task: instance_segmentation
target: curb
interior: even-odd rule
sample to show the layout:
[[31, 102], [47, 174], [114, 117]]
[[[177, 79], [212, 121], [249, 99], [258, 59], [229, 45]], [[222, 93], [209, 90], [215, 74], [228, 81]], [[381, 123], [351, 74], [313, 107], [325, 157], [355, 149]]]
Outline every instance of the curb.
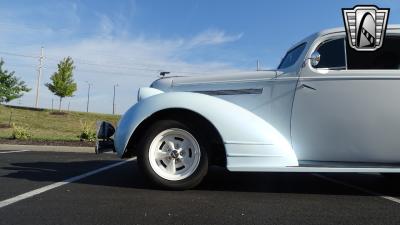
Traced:
[[95, 153], [95, 151], [94, 147], [81, 147], [61, 146], [51, 146], [31, 145], [18, 145], [4, 144], [0, 144], [0, 149], [1, 151], [5, 151], [10, 150], [8, 151], [24, 150], [35, 151], [64, 152], [71, 152], [90, 153]]

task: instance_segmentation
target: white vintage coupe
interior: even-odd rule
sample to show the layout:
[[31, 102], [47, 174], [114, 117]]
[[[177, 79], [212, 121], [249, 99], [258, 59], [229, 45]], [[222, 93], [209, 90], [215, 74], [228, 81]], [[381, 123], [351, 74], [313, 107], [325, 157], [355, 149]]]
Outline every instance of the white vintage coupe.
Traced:
[[400, 26], [388, 26], [386, 35], [382, 48], [372, 52], [358, 52], [347, 45], [346, 34], [343, 28], [332, 29], [313, 34], [292, 47], [286, 54], [276, 70], [233, 74], [221, 74], [192, 77], [163, 77], [153, 82], [151, 86], [139, 89], [138, 102], [127, 111], [120, 121], [114, 135], [114, 129], [109, 123], [103, 122], [98, 131], [98, 142], [96, 151], [101, 152], [111, 145], [120, 157], [137, 157], [138, 164], [148, 179], [160, 186], [173, 189], [187, 189], [199, 184], [207, 172], [209, 165], [220, 165], [231, 171], [312, 172], [365, 172], [400, 173]]

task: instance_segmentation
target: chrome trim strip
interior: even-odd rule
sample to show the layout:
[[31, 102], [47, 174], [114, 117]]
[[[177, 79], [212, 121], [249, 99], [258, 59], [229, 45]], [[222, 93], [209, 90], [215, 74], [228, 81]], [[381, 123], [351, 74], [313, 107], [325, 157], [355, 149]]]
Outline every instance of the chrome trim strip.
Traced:
[[216, 84], [228, 84], [243, 83], [252, 82], [269, 81], [273, 79], [274, 78], [256, 78], [254, 79], [245, 79], [231, 80], [227, 80], [209, 81], [199, 81], [195, 82], [179, 83], [175, 83], [174, 82], [173, 87], [183, 86], [196, 85], [201, 85], [205, 84], [209, 85]]
[[275, 145], [270, 143], [256, 142], [251, 142], [235, 141], [224, 141], [224, 144], [230, 144], [245, 145]]
[[183, 83], [173, 84], [173, 87], [177, 87], [195, 85], [205, 85], [203, 84], [211, 85], [228, 84], [245, 83], [264, 82], [272, 82], [291, 81], [297, 81], [298, 77], [289, 77], [291, 76], [286, 77], [281, 75], [276, 78], [264, 78], [252, 79], [232, 80], [211, 81], [205, 81], [189, 83]]
[[212, 90], [198, 91], [194, 91], [192, 92], [199, 93], [209, 95], [235, 95], [254, 94], [262, 94], [263, 90], [262, 88], [256, 89], [248, 88], [250, 89], [239, 89], [221, 90]]
[[328, 76], [316, 76], [304, 77], [300, 77], [300, 81], [317, 81], [336, 80], [400, 80], [400, 75], [398, 76], [332, 76], [326, 75]]
[[254, 154], [228, 154], [227, 157], [286, 157], [283, 155], [270, 155]]

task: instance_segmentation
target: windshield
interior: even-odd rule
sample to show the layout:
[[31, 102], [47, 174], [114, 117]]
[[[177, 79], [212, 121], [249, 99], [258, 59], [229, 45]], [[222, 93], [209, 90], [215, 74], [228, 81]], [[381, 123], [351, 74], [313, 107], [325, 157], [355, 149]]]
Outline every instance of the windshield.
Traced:
[[304, 49], [306, 45], [306, 43], [302, 43], [288, 52], [287, 52], [285, 56], [278, 67], [278, 69], [283, 69], [292, 66], [297, 61]]

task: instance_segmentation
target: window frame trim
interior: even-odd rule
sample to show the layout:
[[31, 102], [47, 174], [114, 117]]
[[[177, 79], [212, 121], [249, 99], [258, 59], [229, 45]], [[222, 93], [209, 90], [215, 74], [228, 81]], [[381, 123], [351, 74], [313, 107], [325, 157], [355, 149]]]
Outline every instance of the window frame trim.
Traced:
[[[322, 45], [328, 42], [334, 41], [339, 39], [343, 39], [344, 53], [345, 64], [344, 67], [331, 67], [317, 68], [313, 66], [310, 64], [311, 69], [316, 70], [335, 71], [346, 70], [346, 71], [348, 70], [347, 63], [347, 56], [346, 45], [346, 41], [345, 37], [339, 36], [335, 36], [331, 38], [329, 38], [318, 43], [314, 48], [312, 52], [314, 52]], [[332, 68], [336, 68], [337, 69], [332, 69]]]
[[[337, 66], [338, 69], [323, 68], [316, 68], [311, 65], [311, 63], [308, 63], [309, 69], [318, 73], [322, 73], [324, 74], [328, 71], [355, 71], [359, 72], [362, 71], [375, 72], [379, 71], [388, 72], [400, 72], [400, 68], [398, 69], [348, 69], [347, 54], [347, 47], [346, 34], [342, 33], [341, 34], [343, 35], [338, 35], [336, 32], [334, 35], [330, 36], [331, 35], [323, 36], [322, 37], [327, 39], [321, 40], [318, 37], [317, 42], [313, 44], [314, 48], [313, 46], [312, 50], [310, 54], [318, 49], [318, 47], [324, 43], [335, 40], [343, 38], [344, 39], [345, 57], [345, 68], [341, 69], [340, 70]], [[400, 39], [400, 33], [386, 33], [385, 38], [390, 37], [396, 37]]]

